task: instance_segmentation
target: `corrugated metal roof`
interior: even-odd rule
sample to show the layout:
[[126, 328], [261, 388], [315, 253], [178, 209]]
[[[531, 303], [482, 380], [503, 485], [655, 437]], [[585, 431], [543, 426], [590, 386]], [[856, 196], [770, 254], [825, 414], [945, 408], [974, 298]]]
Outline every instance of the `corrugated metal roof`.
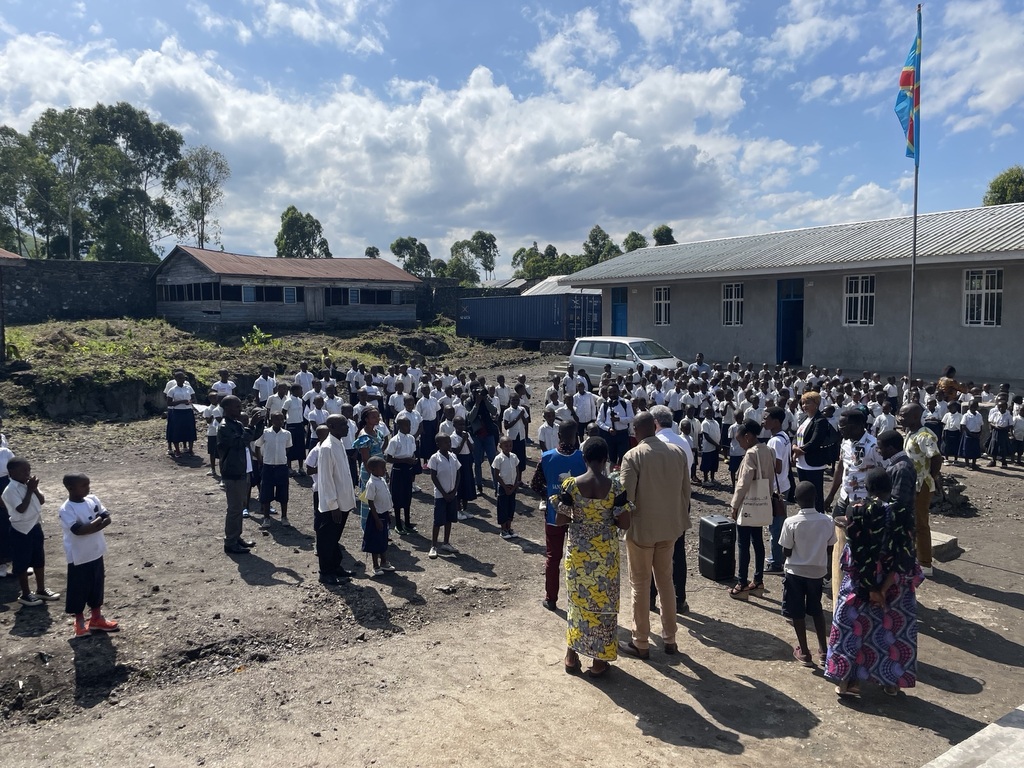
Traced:
[[480, 283], [480, 287], [492, 289], [516, 289], [521, 288], [527, 285], [528, 281], [522, 278], [506, 278], [508, 279], [485, 281]]
[[11, 259], [22, 260], [22, 257], [17, 254], [2, 248], [0, 248], [0, 258], [7, 259]]
[[560, 284], [560, 280], [564, 279], [564, 276], [550, 276], [528, 289], [522, 292], [521, 296], [545, 295], [575, 293], [574, 294], [590, 294], [601, 295], [601, 289], [586, 289], [574, 288], [570, 285]]
[[[631, 280], [698, 278], [705, 274], [720, 274], [781, 271], [808, 268], [824, 269], [863, 262], [890, 261], [896, 264], [910, 261], [912, 216], [850, 223], [639, 249], [562, 278], [563, 284], [582, 285]], [[924, 214], [918, 216], [918, 260], [925, 263], [963, 256], [1002, 254], [1024, 256], [1024, 203]]]
[[359, 258], [305, 259], [263, 257], [202, 249], [186, 246], [177, 246], [161, 265], [160, 270], [179, 251], [189, 254], [213, 273], [226, 276], [250, 276], [304, 279], [356, 280], [419, 283], [419, 279], [390, 262], [382, 259]]

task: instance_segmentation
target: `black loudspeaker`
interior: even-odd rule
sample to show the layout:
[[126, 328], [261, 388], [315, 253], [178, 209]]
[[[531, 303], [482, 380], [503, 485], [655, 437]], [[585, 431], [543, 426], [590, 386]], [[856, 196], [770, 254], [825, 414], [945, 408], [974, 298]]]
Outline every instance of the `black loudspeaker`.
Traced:
[[699, 571], [702, 576], [714, 581], [732, 580], [735, 576], [735, 549], [737, 534], [736, 522], [731, 519], [720, 515], [709, 515], [701, 518], [699, 529]]

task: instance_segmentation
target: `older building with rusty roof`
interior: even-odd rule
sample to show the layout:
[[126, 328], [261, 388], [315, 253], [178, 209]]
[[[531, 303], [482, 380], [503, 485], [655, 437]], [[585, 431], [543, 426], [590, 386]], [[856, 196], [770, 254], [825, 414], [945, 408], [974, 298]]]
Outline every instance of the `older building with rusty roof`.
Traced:
[[172, 250], [155, 272], [157, 314], [173, 322], [184, 324], [285, 325], [364, 325], [380, 322], [403, 324], [416, 322], [415, 290], [421, 281], [389, 261], [369, 258], [289, 259], [238, 254], [178, 245]]

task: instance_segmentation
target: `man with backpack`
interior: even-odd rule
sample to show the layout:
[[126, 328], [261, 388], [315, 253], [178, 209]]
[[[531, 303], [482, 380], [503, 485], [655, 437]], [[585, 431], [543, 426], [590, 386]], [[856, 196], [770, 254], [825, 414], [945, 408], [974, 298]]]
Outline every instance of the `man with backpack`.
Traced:
[[821, 411], [821, 395], [814, 391], [807, 391], [800, 397], [801, 408], [807, 417], [799, 426], [794, 440], [793, 455], [796, 460], [798, 480], [811, 482], [816, 488], [815, 507], [819, 512], [824, 512], [824, 470], [838, 459], [840, 442], [838, 431], [832, 426]]

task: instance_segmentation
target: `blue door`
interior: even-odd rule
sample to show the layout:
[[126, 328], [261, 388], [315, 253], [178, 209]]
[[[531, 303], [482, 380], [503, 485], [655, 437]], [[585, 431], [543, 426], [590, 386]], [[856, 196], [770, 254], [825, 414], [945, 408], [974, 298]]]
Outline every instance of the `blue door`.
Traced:
[[628, 305], [627, 292], [627, 288], [623, 287], [611, 288], [611, 335], [616, 336], [628, 336], [627, 329]]
[[778, 280], [777, 325], [777, 363], [787, 362], [791, 365], [802, 365], [804, 326], [804, 282], [802, 278], [791, 279]]

